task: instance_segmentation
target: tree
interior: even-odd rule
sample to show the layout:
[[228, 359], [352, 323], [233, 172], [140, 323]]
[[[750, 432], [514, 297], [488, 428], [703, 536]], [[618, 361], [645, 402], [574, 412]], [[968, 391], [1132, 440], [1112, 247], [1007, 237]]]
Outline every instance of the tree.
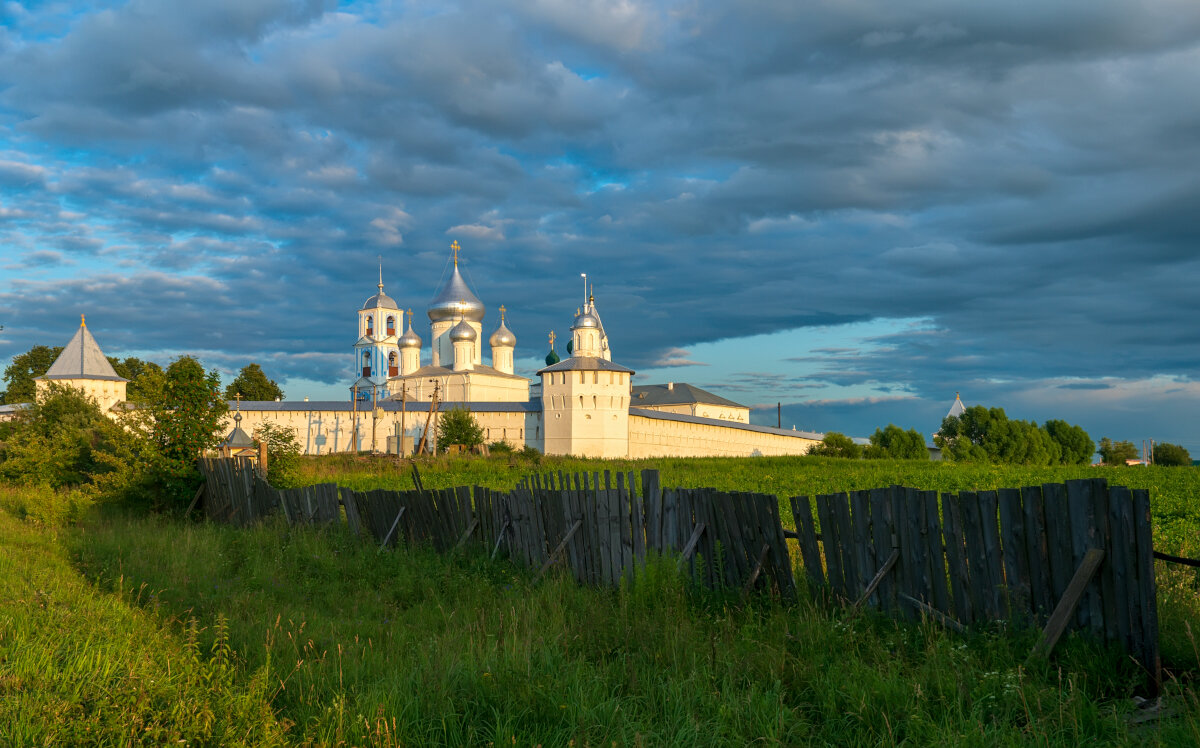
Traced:
[[1044, 423], [1044, 428], [1059, 445], [1061, 450], [1061, 461], [1065, 464], [1077, 464], [1086, 465], [1090, 463], [1095, 450], [1095, 444], [1088, 434], [1079, 426], [1069, 424], [1061, 420], [1049, 420]]
[[62, 346], [50, 347], [39, 345], [15, 357], [12, 362], [4, 371], [3, 378], [7, 387], [3, 395], [2, 402], [9, 404], [34, 402], [36, 387], [34, 379], [45, 374], [64, 349]]
[[0, 450], [0, 478], [10, 482], [59, 488], [77, 485], [109, 498], [126, 497], [130, 489], [145, 486], [152, 454], [151, 447], [138, 431], [128, 429], [102, 414], [96, 401], [75, 388], [51, 381], [27, 409], [20, 411]]
[[244, 400], [259, 401], [271, 401], [284, 399], [284, 392], [275, 381], [268, 378], [257, 363], [251, 363], [242, 369], [237, 377], [225, 388], [225, 396], [226, 400], [233, 399], [239, 392]]
[[812, 455], [856, 459], [862, 456], [862, 447], [855, 443], [848, 437], [838, 432], [826, 432], [820, 443], [810, 448], [807, 454]]
[[877, 429], [870, 438], [871, 445], [865, 449], [864, 456], [868, 458], [930, 460], [929, 452], [922, 434], [914, 429], [904, 430], [894, 424], [890, 424], [884, 429]]
[[1154, 444], [1152, 460], [1153, 464], [1163, 466], [1190, 466], [1192, 463], [1188, 450], [1181, 446], [1164, 442]]
[[298, 472], [301, 450], [295, 428], [265, 421], [254, 430], [253, 439], [267, 446], [267, 460], [268, 482], [276, 488], [292, 488], [299, 487], [300, 483]]
[[1114, 442], [1107, 437], [1103, 437], [1098, 448], [1103, 463], [1112, 466], [1124, 466], [1127, 460], [1138, 459], [1138, 450], [1132, 442], [1126, 441], [1120, 441]]
[[483, 431], [469, 411], [464, 408], [453, 408], [444, 412], [439, 420], [438, 429], [437, 445], [438, 451], [444, 451], [450, 444], [461, 445], [469, 449], [483, 443]]
[[126, 387], [126, 400], [132, 403], [145, 404], [152, 393], [161, 391], [161, 380], [164, 375], [162, 367], [153, 362], [141, 360], [135, 357], [128, 357], [122, 360], [112, 357], [107, 357], [110, 363], [118, 375], [128, 380]]
[[184, 356], [171, 363], [165, 371], [160, 391], [151, 393], [149, 405], [139, 413], [149, 421], [143, 424], [158, 452], [158, 473], [162, 500], [169, 504], [189, 502], [201, 479], [195, 461], [205, 450], [215, 448], [224, 437], [223, 419], [228, 410], [226, 402], [220, 398], [218, 373], [214, 370], [206, 373], [200, 363], [190, 356]]

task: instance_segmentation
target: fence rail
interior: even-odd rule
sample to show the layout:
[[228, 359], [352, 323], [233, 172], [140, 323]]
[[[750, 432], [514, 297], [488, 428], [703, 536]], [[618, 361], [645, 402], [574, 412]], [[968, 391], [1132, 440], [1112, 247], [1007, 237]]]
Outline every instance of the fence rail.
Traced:
[[1047, 654], [1061, 635], [1072, 628], [1121, 645], [1145, 667], [1156, 689], [1160, 680], [1154, 571], [1148, 492], [1107, 485], [1104, 480], [1077, 480], [1018, 489], [942, 494], [898, 486], [790, 499], [795, 532], [783, 530], [778, 499], [771, 495], [660, 487], [658, 471], [633, 472], [530, 475], [508, 492], [476, 487], [425, 490], [414, 467], [414, 490], [354, 491], [331, 483], [281, 491], [266, 484], [248, 459], [202, 459], [199, 466], [207, 479], [203, 507], [208, 519], [245, 526], [280, 510], [292, 525], [346, 524], [357, 535], [370, 537], [382, 549], [400, 544], [428, 544], [442, 553], [466, 546], [507, 557], [543, 574], [555, 564], [569, 571], [580, 583], [612, 587], [641, 567], [649, 553], [678, 556], [680, 565], [697, 583], [713, 588], [765, 589], [790, 600], [797, 594], [787, 539], [794, 537], [810, 589], [911, 619], [926, 615], [954, 629], [1000, 619], [1044, 629], [1036, 654]]

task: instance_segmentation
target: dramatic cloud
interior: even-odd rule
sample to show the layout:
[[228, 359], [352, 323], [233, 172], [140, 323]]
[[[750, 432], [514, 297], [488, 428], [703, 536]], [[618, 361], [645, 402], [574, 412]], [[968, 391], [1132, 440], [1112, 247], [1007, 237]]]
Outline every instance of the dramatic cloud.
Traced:
[[[463, 244], [462, 266], [490, 312], [505, 303], [523, 361], [540, 361], [549, 329], [563, 335], [580, 298], [579, 272], [589, 272], [616, 358], [641, 370], [706, 364], [701, 385], [751, 403], [781, 403], [806, 426], [863, 434], [891, 421], [933, 432], [957, 390], [970, 402], [1006, 406], [1016, 418], [1068, 417], [1117, 438], [1173, 437], [1200, 449], [1179, 419], [1195, 407], [1194, 377], [1200, 362], [1198, 229], [1200, 129], [1200, 5], [1181, 1], [977, 4], [938, 1], [858, 4], [585, 2], [352, 3], [244, 0], [188, 4], [135, 1], [1, 7], [0, 29], [0, 358], [66, 340], [82, 311], [109, 352], [134, 351], [162, 359], [194, 351], [228, 372], [256, 359], [276, 378], [326, 384], [328, 397], [349, 383], [355, 309], [374, 291], [379, 256], [388, 293], [421, 316], [446, 269], [450, 240]], [[911, 326], [806, 349], [746, 352], [743, 341], [799, 330], [846, 330], [887, 320], [914, 320]]]

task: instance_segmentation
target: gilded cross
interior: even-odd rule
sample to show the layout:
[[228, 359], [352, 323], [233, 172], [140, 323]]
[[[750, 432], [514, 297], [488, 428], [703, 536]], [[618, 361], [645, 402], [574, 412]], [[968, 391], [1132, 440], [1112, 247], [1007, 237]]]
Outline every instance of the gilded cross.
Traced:
[[455, 267], [457, 267], [458, 261], [458, 254], [461, 248], [457, 241], [458, 240], [454, 240], [451, 246], [454, 256], [454, 261]]
[[410, 329], [412, 326], [412, 322], [413, 312], [410, 308], [407, 312], [408, 320], [408, 325]]
[[553, 350], [556, 337], [554, 331], [550, 331], [549, 336], [549, 341], [551, 350]]
[[240, 392], [240, 391], [235, 394], [235, 399], [237, 403], [237, 409], [240, 413], [240, 400], [242, 396]]
[[505, 318], [506, 308], [503, 304], [499, 308], [499, 310], [501, 314], [501, 321], [503, 322]]

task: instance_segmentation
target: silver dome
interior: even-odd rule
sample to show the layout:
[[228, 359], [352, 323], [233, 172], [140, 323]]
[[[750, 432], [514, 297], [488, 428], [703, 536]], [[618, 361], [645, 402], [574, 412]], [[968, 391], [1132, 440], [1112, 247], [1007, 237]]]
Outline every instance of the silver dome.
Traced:
[[582, 311], [575, 319], [571, 329], [590, 328], [600, 329], [600, 324], [598, 318], [589, 311]]
[[422, 341], [410, 325], [403, 335], [399, 338], [398, 342], [399, 348], [409, 348], [414, 347], [418, 348], [422, 346]]
[[366, 300], [361, 310], [367, 310], [376, 308], [399, 309], [397, 302], [389, 296], [383, 292], [381, 287], [380, 292]]
[[455, 265], [450, 279], [431, 303], [427, 312], [429, 319], [433, 322], [449, 320], [462, 316], [471, 321], [481, 322], [485, 314], [485, 306], [471, 291]]
[[464, 341], [473, 342], [477, 340], [477, 333], [464, 319], [449, 330], [449, 337], [452, 342], [457, 342]]
[[515, 336], [507, 327], [502, 319], [500, 326], [491, 336], [489, 340], [490, 347], [515, 347], [516, 343]]

